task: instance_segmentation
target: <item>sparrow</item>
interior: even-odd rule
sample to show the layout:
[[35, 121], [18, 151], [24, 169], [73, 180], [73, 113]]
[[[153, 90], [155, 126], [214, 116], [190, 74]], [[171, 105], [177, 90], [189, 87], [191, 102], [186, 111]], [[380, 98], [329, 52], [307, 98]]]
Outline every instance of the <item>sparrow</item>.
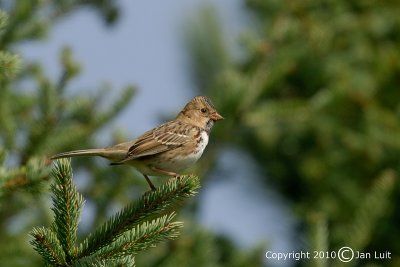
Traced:
[[156, 189], [150, 180], [148, 176], [165, 176], [177, 177], [181, 171], [187, 168], [196, 162], [201, 156], [208, 143], [210, 132], [215, 122], [224, 119], [216, 110], [209, 98], [205, 96], [196, 96], [186, 104], [184, 108], [180, 111], [176, 118], [146, 132], [137, 138], [130, 141], [103, 148], [78, 150], [60, 153], [50, 157], [54, 159], [84, 156], [99, 156], [107, 159], [111, 161], [111, 165], [119, 165], [123, 164], [132, 166], [142, 173], [153, 192]]

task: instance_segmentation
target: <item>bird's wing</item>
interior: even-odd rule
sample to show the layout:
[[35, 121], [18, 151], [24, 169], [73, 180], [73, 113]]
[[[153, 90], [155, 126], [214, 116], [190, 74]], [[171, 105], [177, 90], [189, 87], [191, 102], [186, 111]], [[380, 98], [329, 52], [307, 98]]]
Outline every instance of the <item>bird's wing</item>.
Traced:
[[171, 121], [149, 131], [145, 133], [141, 136], [137, 138], [135, 143], [131, 145], [125, 158], [117, 163], [122, 163], [134, 159], [139, 159], [137, 158], [153, 155], [167, 151], [181, 146], [190, 141], [191, 138], [189, 129], [186, 127], [184, 123], [175, 121]]

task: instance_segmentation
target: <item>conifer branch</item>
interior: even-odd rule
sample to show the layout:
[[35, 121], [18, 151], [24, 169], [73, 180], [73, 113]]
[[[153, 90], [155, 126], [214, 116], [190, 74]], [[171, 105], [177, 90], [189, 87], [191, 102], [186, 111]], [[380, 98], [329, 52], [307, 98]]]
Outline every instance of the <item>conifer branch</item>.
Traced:
[[[329, 237], [329, 232], [328, 228], [327, 221], [323, 213], [319, 212], [309, 214], [310, 226], [310, 232], [309, 236], [310, 244], [310, 251], [329, 251], [329, 247], [328, 243]], [[312, 257], [310, 266], [317, 267], [328, 267], [329, 263], [327, 258], [316, 258]]]
[[389, 196], [393, 189], [397, 175], [395, 171], [389, 169], [382, 172], [375, 182], [357, 211], [352, 222], [344, 233], [352, 233], [351, 235], [345, 234], [345, 240], [344, 244], [348, 244], [352, 248], [359, 251], [367, 245], [371, 237], [372, 231], [378, 220], [384, 215], [387, 209], [383, 208], [388, 206]]
[[176, 238], [179, 234], [178, 230], [183, 227], [183, 223], [179, 222], [171, 222], [175, 215], [174, 213], [156, 219], [150, 222], [144, 222], [143, 224], [139, 225], [132, 229], [125, 232], [118, 238], [114, 242], [98, 251], [95, 255], [100, 255], [101, 258], [114, 258], [126, 255], [133, 254], [133, 255], [142, 250], [155, 246], [156, 243]]
[[33, 238], [30, 243], [34, 246], [34, 248], [43, 258], [46, 264], [53, 266], [66, 266], [66, 257], [62, 247], [55, 233], [51, 229], [47, 228], [39, 227], [41, 228], [35, 228], [29, 233]]
[[75, 186], [72, 182], [72, 171], [69, 160], [62, 159], [56, 161], [55, 166], [52, 171], [52, 175], [55, 180], [51, 187], [53, 194], [52, 198], [54, 205], [52, 209], [55, 215], [55, 219], [53, 224], [53, 228], [62, 247], [66, 255], [67, 263], [74, 257], [75, 251], [75, 246], [79, 219], [84, 200], [82, 196], [77, 191]]
[[98, 127], [108, 122], [112, 119], [126, 107], [129, 103], [133, 97], [136, 92], [136, 87], [131, 86], [127, 86], [121, 93], [120, 97], [116, 100], [114, 104], [105, 111], [101, 113], [98, 114], [94, 122], [93, 123], [93, 127]]
[[0, 184], [0, 199], [4, 197], [8, 197], [17, 191], [22, 189], [28, 192], [41, 192], [43, 189], [43, 182], [49, 179], [50, 168], [48, 162], [44, 161], [43, 159], [34, 157], [29, 160], [25, 166], [22, 166], [13, 168], [9, 168], [5, 166], [4, 162], [7, 157], [6, 151], [0, 149], [0, 177], [1, 175]]
[[135, 260], [133, 256], [131, 255], [127, 255], [117, 258], [106, 259], [102, 259], [99, 257], [95, 257], [93, 256], [81, 259], [74, 264], [73, 267], [134, 267], [135, 265]]
[[195, 176], [185, 176], [171, 179], [166, 183], [158, 188], [154, 191], [147, 192], [137, 201], [128, 206], [111, 218], [86, 239], [83, 244], [78, 253], [77, 258], [86, 257], [94, 253], [113, 241], [124, 232], [154, 215], [161, 212], [181, 199], [194, 195], [200, 186], [198, 178]]
[[53, 194], [52, 198], [53, 202], [54, 221], [51, 228], [36, 228], [30, 233], [33, 238], [31, 243], [43, 258], [47, 265], [56, 266], [134, 266], [134, 255], [140, 251], [154, 246], [159, 242], [176, 238], [179, 230], [184, 224], [180, 222], [172, 222], [175, 213], [170, 214], [150, 221], [154, 216], [164, 213], [167, 208], [184, 198], [194, 195], [200, 186], [197, 176], [185, 176], [171, 179], [155, 191], [147, 192], [138, 200], [134, 202], [112, 217], [101, 227], [80, 244], [77, 249], [76, 245], [78, 221], [84, 200], [77, 191], [72, 179], [72, 171], [69, 160], [62, 159], [55, 162], [52, 172], [54, 182], [51, 187]]

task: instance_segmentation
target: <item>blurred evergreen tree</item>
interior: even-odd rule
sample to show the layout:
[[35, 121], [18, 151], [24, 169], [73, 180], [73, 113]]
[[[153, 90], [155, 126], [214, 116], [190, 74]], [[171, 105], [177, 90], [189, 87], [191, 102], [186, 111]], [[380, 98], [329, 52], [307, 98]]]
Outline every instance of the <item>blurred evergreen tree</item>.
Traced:
[[[309, 232], [308, 246], [336, 250], [345, 245], [361, 251], [391, 251], [392, 260], [354, 260], [348, 266], [363, 266], [368, 263], [389, 266], [400, 266], [400, 246], [398, 241], [400, 218], [400, 190], [398, 181], [400, 141], [400, 79], [400, 5], [395, 1], [288, 1], [247, 0], [249, 15], [253, 20], [252, 29], [243, 34], [240, 60], [230, 56], [217, 20], [210, 9], [206, 9], [189, 32], [189, 43], [194, 81], [198, 82], [199, 88], [214, 98], [223, 115], [229, 114], [214, 140], [237, 146], [251, 154], [264, 173], [266, 185], [273, 184], [277, 190], [289, 200], [293, 210], [307, 230], [302, 227], [302, 233]], [[314, 266], [341, 266], [341, 261], [334, 259]], [[304, 261], [298, 265], [311, 266], [312, 262]]]
[[[85, 178], [85, 185], [78, 189], [85, 199], [93, 216], [92, 221], [85, 221], [81, 229], [76, 230], [82, 198], [70, 180], [56, 180], [53, 188], [53, 215], [50, 208], [48, 191], [51, 180], [49, 156], [56, 152], [85, 147], [96, 147], [96, 133], [113, 119], [128, 105], [136, 90], [132, 85], [125, 88], [118, 99], [110, 100], [108, 88], [104, 88], [96, 93], [81, 93], [74, 95], [68, 93], [70, 82], [80, 74], [81, 68], [68, 47], [61, 50], [60, 57], [62, 71], [57, 79], [49, 78], [46, 69], [42, 68], [40, 62], [25, 62], [18, 56], [17, 45], [25, 42], [42, 39], [56, 22], [67, 15], [83, 7], [89, 7], [99, 13], [108, 26], [117, 21], [119, 12], [115, 0], [96, 1], [71, 0], [65, 1], [46, 1], [34, 0], [0, 1], [0, 9], [5, 11], [0, 13], [0, 260], [2, 266], [42, 266], [43, 262], [28, 242], [31, 242], [47, 264], [69, 264], [87, 249], [91, 257], [75, 264], [85, 266], [91, 263], [98, 263], [108, 267], [110, 262], [97, 262], [93, 257], [104, 253], [108, 255], [134, 235], [123, 235], [114, 243], [104, 246], [95, 255], [90, 252], [91, 237], [82, 242], [80, 237], [93, 231], [94, 227], [106, 221], [115, 212], [138, 196], [147, 186], [142, 178], [135, 179], [131, 168], [110, 168], [105, 164], [90, 158], [84, 158], [74, 162], [74, 170]], [[261, 266], [262, 254], [259, 250], [240, 252], [230, 241], [198, 229], [194, 221], [178, 240], [159, 246], [136, 260], [138, 266], [248, 266], [249, 261], [253, 266]], [[70, 219], [63, 218], [64, 204], [69, 199], [76, 204]], [[111, 143], [117, 143], [126, 139], [117, 133]], [[128, 257], [116, 263], [126, 266], [133, 260]], [[152, 225], [159, 225], [170, 222], [168, 216]], [[139, 234], [148, 229], [147, 225], [137, 229]], [[60, 225], [71, 224], [70, 230], [66, 231]], [[57, 191], [58, 186], [69, 188], [65, 192]], [[133, 247], [130, 252], [137, 251], [147, 246], [137, 248]], [[57, 171], [62, 175], [67, 165]], [[39, 227], [28, 233], [33, 228], [41, 225], [53, 227]], [[80, 247], [72, 247], [78, 243], [82, 243]]]

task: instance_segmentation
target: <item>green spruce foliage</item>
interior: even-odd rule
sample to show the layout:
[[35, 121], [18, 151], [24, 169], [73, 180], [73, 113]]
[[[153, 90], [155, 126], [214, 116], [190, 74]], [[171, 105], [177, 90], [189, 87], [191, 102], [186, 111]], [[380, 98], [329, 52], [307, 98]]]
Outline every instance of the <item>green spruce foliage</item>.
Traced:
[[77, 233], [79, 220], [84, 202], [82, 195], [78, 193], [72, 178], [72, 169], [68, 160], [63, 159], [56, 162], [52, 172], [53, 183], [51, 187], [53, 204], [52, 210], [54, 214], [54, 220], [51, 227], [44, 227], [34, 228], [31, 232], [32, 239], [31, 243], [35, 249], [42, 257], [47, 266], [98, 266], [104, 264], [108, 266], [119, 266], [123, 262], [125, 266], [134, 266], [134, 255], [143, 250], [153, 247], [160, 242], [176, 238], [179, 233], [179, 229], [184, 225], [180, 222], [173, 222], [175, 212], [168, 212], [168, 209], [179, 201], [194, 195], [199, 187], [198, 177], [188, 176], [174, 178], [170, 180], [155, 191], [147, 192], [138, 200], [132, 203], [106, 221], [106, 222], [79, 244], [77, 244]]

